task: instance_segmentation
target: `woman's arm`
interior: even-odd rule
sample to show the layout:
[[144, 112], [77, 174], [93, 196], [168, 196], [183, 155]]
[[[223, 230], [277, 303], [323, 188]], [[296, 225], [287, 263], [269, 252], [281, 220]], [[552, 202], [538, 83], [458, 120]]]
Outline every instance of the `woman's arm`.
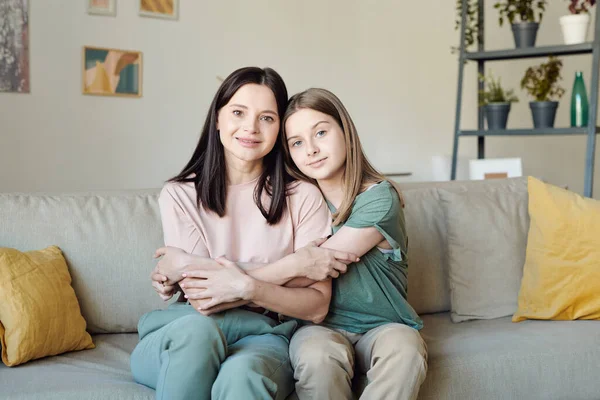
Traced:
[[[187, 279], [182, 282], [187, 295], [190, 300], [201, 312], [208, 314], [223, 310], [223, 308], [216, 309], [216, 306], [231, 304], [239, 305], [241, 301], [252, 302], [267, 309], [293, 317], [318, 323], [322, 321], [327, 314], [331, 297], [331, 280], [316, 282], [305, 288], [289, 288], [257, 280], [246, 274], [234, 263], [223, 258], [218, 258], [218, 262], [223, 268], [211, 271], [203, 270], [194, 270], [185, 273]], [[186, 281], [190, 278], [200, 278], [193, 281]], [[193, 289], [189, 286], [194, 281]]]

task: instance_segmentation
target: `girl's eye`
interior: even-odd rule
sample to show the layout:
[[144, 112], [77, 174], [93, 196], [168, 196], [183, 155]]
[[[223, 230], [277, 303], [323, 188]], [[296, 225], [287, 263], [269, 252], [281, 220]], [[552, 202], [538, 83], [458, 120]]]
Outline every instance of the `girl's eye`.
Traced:
[[317, 137], [321, 137], [325, 135], [326, 133], [325, 131], [321, 130], [322, 131], [318, 131], [316, 134]]
[[270, 116], [265, 116], [261, 117], [261, 121], [262, 120], [269, 122], [274, 122], [274, 118]]
[[242, 111], [240, 110], [233, 110], [233, 114], [237, 116], [241, 116], [242, 115]]
[[300, 141], [295, 141], [294, 143], [293, 141], [292, 147], [297, 147], [301, 145], [303, 143]]

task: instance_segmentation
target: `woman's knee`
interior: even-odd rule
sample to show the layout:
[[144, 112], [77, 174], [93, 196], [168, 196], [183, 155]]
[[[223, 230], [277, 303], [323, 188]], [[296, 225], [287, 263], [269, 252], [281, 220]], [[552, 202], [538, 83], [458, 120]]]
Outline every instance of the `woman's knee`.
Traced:
[[209, 317], [198, 314], [187, 315], [179, 318], [168, 325], [166, 335], [169, 342], [173, 345], [182, 345], [186, 347], [194, 347], [207, 348], [210, 343], [219, 342], [224, 342], [224, 337], [220, 329], [215, 321]]

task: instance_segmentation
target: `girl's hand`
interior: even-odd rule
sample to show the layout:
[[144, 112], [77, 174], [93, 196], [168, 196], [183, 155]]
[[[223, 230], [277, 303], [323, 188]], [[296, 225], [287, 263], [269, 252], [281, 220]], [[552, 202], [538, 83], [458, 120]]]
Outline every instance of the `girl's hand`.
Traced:
[[155, 267], [151, 274], [152, 285], [155, 290], [159, 295], [164, 302], [172, 298], [172, 296], [180, 290], [178, 285], [174, 284], [175, 285], [168, 284], [168, 278], [165, 276], [159, 273], [157, 268]]
[[318, 247], [328, 239], [324, 238], [312, 242], [306, 246], [297, 250], [294, 254], [294, 263], [299, 270], [299, 275], [315, 281], [322, 281], [330, 277], [335, 278], [339, 277], [340, 273], [346, 273], [348, 264], [359, 261], [359, 259], [355, 254]]
[[193, 262], [193, 257], [181, 249], [174, 247], [167, 246], [159, 248], [155, 251], [154, 258], [160, 258], [155, 269], [160, 274], [168, 278], [165, 283], [169, 285], [173, 285], [181, 279], [181, 273], [187, 266]]
[[185, 278], [180, 284], [186, 295], [189, 300], [194, 300], [211, 299], [205, 303], [203, 303], [198, 307], [200, 311], [208, 309], [220, 304], [234, 302], [242, 300], [251, 300], [252, 291], [253, 291], [254, 280], [246, 274], [234, 263], [222, 257], [215, 259], [222, 267], [217, 269], [196, 269], [185, 272], [181, 275]]

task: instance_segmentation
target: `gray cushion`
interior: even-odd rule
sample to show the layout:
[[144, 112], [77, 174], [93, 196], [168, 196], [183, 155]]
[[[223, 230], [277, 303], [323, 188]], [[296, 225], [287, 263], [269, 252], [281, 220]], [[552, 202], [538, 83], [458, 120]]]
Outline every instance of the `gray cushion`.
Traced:
[[517, 309], [517, 301], [523, 269], [529, 223], [528, 210], [528, 195], [525, 187], [521, 192], [508, 191], [486, 192], [465, 191], [460, 193], [454, 193], [444, 190], [439, 191], [447, 224], [447, 239], [452, 319], [455, 323], [471, 319], [489, 319], [512, 315]]
[[504, 192], [517, 192], [522, 193], [527, 191], [527, 177], [478, 181], [459, 181], [416, 183], [406, 183], [400, 184], [406, 203], [405, 213], [409, 244], [408, 251], [408, 301], [419, 314], [428, 313], [444, 312], [451, 310], [450, 293], [448, 279], [449, 263], [447, 255], [447, 230], [444, 211], [438, 191], [442, 190], [454, 193], [469, 192], [487, 193]]
[[39, 194], [0, 194], [0, 246], [16, 248], [23, 251], [41, 249], [51, 245], [60, 246], [67, 261], [73, 285], [90, 332], [99, 333], [136, 332], [139, 319], [143, 313], [162, 307], [163, 303], [152, 289], [149, 276], [156, 263], [152, 256], [156, 248], [163, 244], [162, 230], [157, 202], [158, 191], [130, 191], [119, 192], [47, 195]]
[[429, 357], [427, 378], [421, 388], [419, 400], [469, 399], [526, 399], [530, 400], [575, 399], [599, 399], [600, 381], [597, 374], [600, 369], [600, 321], [526, 321], [513, 324], [508, 317], [491, 320], [470, 321], [459, 324], [452, 324], [449, 313], [423, 316], [425, 327], [421, 332], [428, 346]]
[[138, 334], [110, 334], [93, 336], [96, 349], [70, 353], [29, 362], [17, 367], [9, 368], [0, 363], [0, 398], [15, 400], [36, 400], [40, 399], [57, 400], [97, 400], [114, 399], [151, 400], [155, 398], [155, 391], [133, 382], [129, 364], [130, 354], [138, 341]]

